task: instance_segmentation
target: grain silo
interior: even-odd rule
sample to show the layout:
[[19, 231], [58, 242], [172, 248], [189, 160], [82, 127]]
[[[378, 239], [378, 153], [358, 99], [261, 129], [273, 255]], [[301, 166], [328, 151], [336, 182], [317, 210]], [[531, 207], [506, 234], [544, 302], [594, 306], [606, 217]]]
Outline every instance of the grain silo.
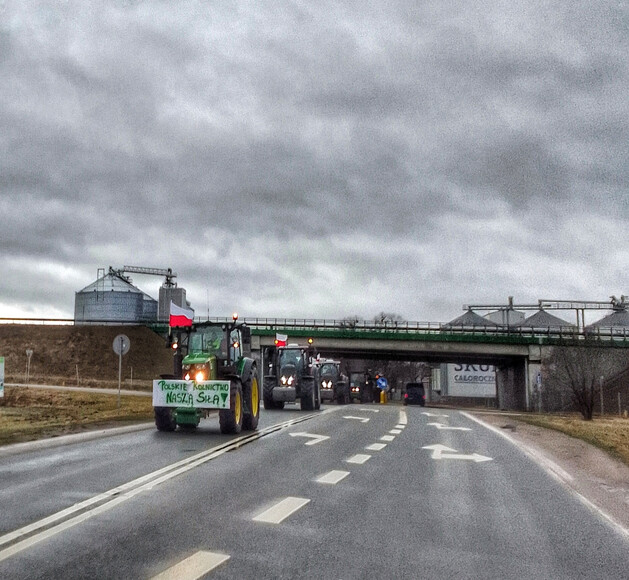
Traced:
[[115, 270], [110, 267], [106, 275], [103, 267], [98, 270], [97, 280], [75, 294], [75, 324], [86, 324], [94, 322], [115, 323], [127, 322], [138, 323], [157, 321], [158, 302], [130, 283], [130, 278]]

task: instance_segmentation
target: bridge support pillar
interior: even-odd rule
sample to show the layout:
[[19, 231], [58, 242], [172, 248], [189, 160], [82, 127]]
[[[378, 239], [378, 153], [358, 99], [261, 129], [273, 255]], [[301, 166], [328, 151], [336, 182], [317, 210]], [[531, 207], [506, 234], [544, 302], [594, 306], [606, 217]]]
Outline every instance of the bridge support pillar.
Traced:
[[525, 360], [508, 366], [496, 367], [496, 383], [498, 406], [499, 410], [509, 410], [522, 411], [527, 409], [528, 389], [528, 378]]

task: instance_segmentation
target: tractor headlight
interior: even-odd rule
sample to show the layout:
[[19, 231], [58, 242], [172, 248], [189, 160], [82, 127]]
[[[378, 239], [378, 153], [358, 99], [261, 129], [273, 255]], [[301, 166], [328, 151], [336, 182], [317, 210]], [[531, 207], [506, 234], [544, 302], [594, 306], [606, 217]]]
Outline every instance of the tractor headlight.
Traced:
[[195, 381], [198, 382], [204, 381], [206, 378], [206, 374], [204, 370], [198, 370], [195, 375]]
[[280, 380], [283, 386], [291, 386], [295, 380], [294, 376], [290, 375], [287, 377], [286, 375], [282, 375]]

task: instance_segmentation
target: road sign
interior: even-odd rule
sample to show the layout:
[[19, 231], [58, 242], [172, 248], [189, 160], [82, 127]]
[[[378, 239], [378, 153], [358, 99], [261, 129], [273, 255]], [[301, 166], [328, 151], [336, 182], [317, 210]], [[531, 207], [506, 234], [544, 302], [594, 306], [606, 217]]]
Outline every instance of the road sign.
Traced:
[[113, 349], [116, 355], [126, 355], [129, 350], [130, 346], [130, 341], [128, 337], [124, 334], [120, 334], [114, 339], [113, 344]]
[[542, 386], [542, 377], [541, 372], [538, 372], [536, 376], [536, 383], [538, 388], [541, 388]]
[[384, 377], [380, 377], [379, 379], [378, 377], [376, 384], [378, 388], [382, 390], [386, 390], [388, 386], [388, 382], [386, 378]]

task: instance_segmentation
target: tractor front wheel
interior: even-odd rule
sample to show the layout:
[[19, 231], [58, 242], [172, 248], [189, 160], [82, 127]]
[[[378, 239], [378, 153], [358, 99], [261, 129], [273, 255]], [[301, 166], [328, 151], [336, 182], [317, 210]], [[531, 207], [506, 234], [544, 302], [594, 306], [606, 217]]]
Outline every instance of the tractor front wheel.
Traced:
[[237, 434], [241, 432], [243, 424], [243, 397], [242, 388], [240, 383], [232, 380], [230, 386], [230, 409], [219, 410], [219, 421], [221, 433], [226, 434]]
[[154, 407], [155, 422], [156, 426], [159, 431], [171, 432], [175, 430], [177, 426], [176, 422], [175, 417], [174, 409], [169, 407]]
[[257, 372], [256, 366], [253, 366], [251, 375], [244, 388], [244, 394], [247, 412], [244, 414], [243, 421], [243, 429], [248, 430], [253, 430], [257, 429], [259, 420], [260, 404], [260, 396]]

